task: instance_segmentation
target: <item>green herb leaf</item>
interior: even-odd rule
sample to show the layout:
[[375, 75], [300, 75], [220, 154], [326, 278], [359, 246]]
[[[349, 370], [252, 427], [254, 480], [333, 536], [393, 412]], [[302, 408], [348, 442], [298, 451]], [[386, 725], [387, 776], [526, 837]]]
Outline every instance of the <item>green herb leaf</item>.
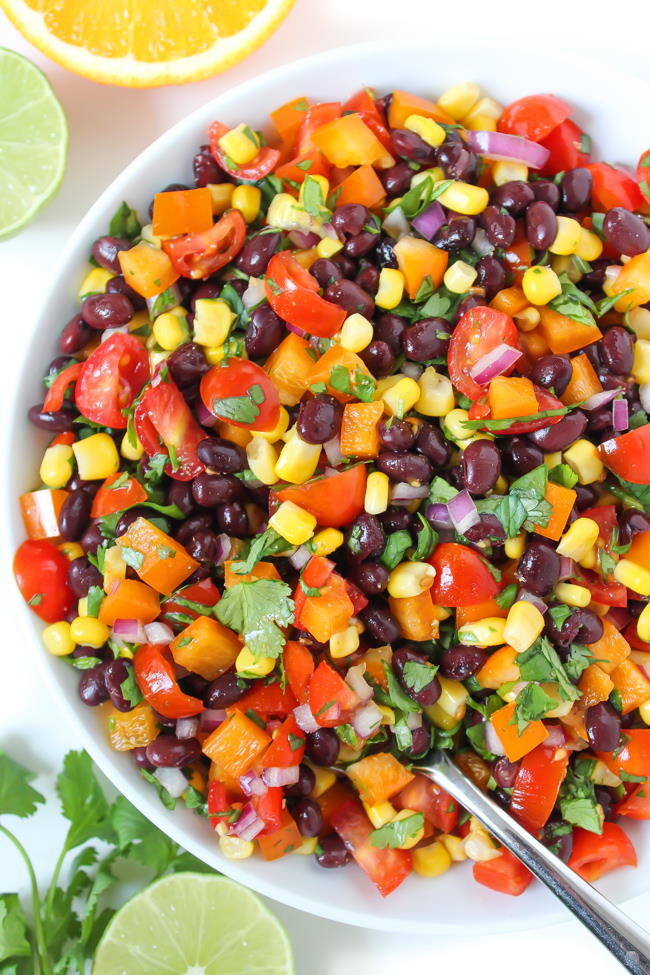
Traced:
[[340, 741], [346, 744], [352, 748], [357, 748], [359, 744], [359, 739], [351, 724], [343, 724], [335, 727], [335, 731]]
[[578, 481], [578, 476], [565, 462], [557, 465], [549, 471], [548, 478], [550, 481], [566, 488], [572, 489]]
[[531, 721], [542, 719], [550, 711], [557, 707], [557, 701], [546, 693], [538, 684], [529, 683], [522, 690], [517, 697], [513, 716], [510, 723], [516, 725], [520, 736]]
[[8, 756], [4, 751], [0, 751], [0, 814], [17, 816], [21, 818], [26, 818], [34, 814], [38, 803], [45, 803], [45, 798], [29, 784], [36, 777], [33, 773]]
[[137, 572], [142, 567], [145, 557], [143, 553], [129, 546], [120, 546], [121, 555], [125, 563]]
[[170, 287], [156, 296], [150, 309], [149, 314], [150, 321], [152, 321], [159, 315], [171, 308], [175, 307], [178, 303], [177, 297], [174, 288]]
[[121, 682], [120, 687], [123, 697], [134, 707], [143, 700], [143, 696], [137, 683], [135, 678], [135, 674], [133, 668], [129, 667], [128, 672], [128, 676]]
[[326, 205], [321, 185], [313, 176], [307, 175], [304, 180], [301, 195], [301, 204], [303, 209], [315, 220], [320, 224], [327, 223], [331, 218], [332, 214]]
[[243, 575], [251, 573], [258, 562], [267, 556], [274, 556], [289, 550], [293, 547], [272, 528], [267, 528], [263, 533], [256, 536], [249, 545], [247, 554], [243, 560], [233, 562], [230, 567], [235, 573]]
[[403, 691], [392, 669], [386, 661], [382, 661], [382, 666], [385, 672], [388, 688], [387, 692], [377, 686], [375, 688], [375, 698], [381, 703], [400, 710], [407, 713], [421, 711], [420, 706]]
[[[28, 937], [29, 927], [27, 918], [22, 908], [17, 894], [2, 894], [0, 898], [0, 963], [10, 959], [14, 960], [31, 955], [32, 950]], [[0, 970], [8, 975], [19, 970], [15, 967], [8, 968], [3, 965]]]
[[553, 410], [549, 410], [541, 411], [533, 415], [511, 417], [511, 418], [495, 420], [489, 419], [470, 420], [462, 421], [464, 427], [470, 430], [485, 430], [493, 432], [502, 432], [509, 429], [514, 423], [529, 422], [541, 419], [565, 416], [572, 410], [576, 408], [576, 403], [570, 407], [564, 407]]
[[111, 812], [111, 821], [117, 840], [118, 849], [126, 855], [144, 866], [149, 867], [158, 875], [163, 873], [169, 866], [178, 850], [177, 845], [141, 813], [123, 796], [119, 796], [115, 799]]
[[61, 801], [63, 814], [70, 822], [65, 844], [68, 850], [80, 845], [92, 838], [109, 840], [113, 835], [109, 814], [109, 807], [94, 773], [90, 757], [86, 752], [72, 751], [65, 756], [63, 768], [56, 781], [56, 789]]
[[371, 845], [380, 849], [390, 848], [395, 849], [402, 847], [410, 839], [416, 836], [424, 828], [424, 813], [417, 812], [398, 821], [392, 821], [370, 833], [370, 841]]
[[540, 636], [529, 649], [518, 655], [517, 661], [519, 665], [522, 680], [537, 681], [551, 681], [557, 684], [559, 693], [562, 699], [566, 701], [574, 701], [580, 697], [580, 693], [569, 679], [555, 648], [545, 636]]
[[404, 665], [403, 672], [404, 681], [411, 691], [417, 693], [429, 685], [433, 680], [438, 670], [438, 666], [431, 664], [410, 660]]
[[429, 558], [438, 543], [439, 536], [422, 514], [418, 511], [417, 516], [422, 526], [421, 530], [417, 535], [417, 543], [415, 549], [408, 557], [411, 561], [423, 561]]
[[130, 207], [126, 202], [123, 202], [111, 219], [109, 226], [109, 235], [124, 238], [132, 240], [140, 234], [141, 226], [136, 211]]
[[514, 583], [505, 587], [495, 598], [497, 605], [502, 609], [508, 610], [515, 602], [518, 590], [518, 585]]
[[[384, 549], [379, 559], [390, 571], [403, 561], [407, 551], [412, 547], [412, 539], [410, 533], [405, 530], [399, 530], [388, 535]], [[353, 555], [355, 551], [350, 543], [352, 540], [352, 536], [348, 543]]]
[[140, 773], [144, 779], [154, 786], [161, 802], [167, 809], [174, 810], [176, 806], [176, 800], [152, 773], [145, 769], [140, 769]]
[[258, 580], [241, 582], [226, 591], [215, 608], [215, 614], [219, 621], [239, 633], [255, 658], [265, 656], [274, 658], [278, 657], [286, 641], [284, 634], [280, 628], [287, 626], [294, 621], [294, 604], [291, 598], [291, 590], [287, 584], [278, 580]]
[[89, 588], [87, 596], [87, 615], [94, 618], [98, 617], [100, 608], [105, 596], [104, 590], [99, 586], [94, 585]]
[[488, 750], [485, 743], [485, 726], [482, 722], [465, 728], [465, 734], [475, 752], [486, 761], [490, 762], [495, 760], [497, 756]]
[[602, 826], [593, 784], [590, 779], [595, 765], [594, 760], [582, 759], [575, 762], [568, 770], [560, 790], [559, 804], [562, 817], [566, 822], [597, 834], [602, 834]]

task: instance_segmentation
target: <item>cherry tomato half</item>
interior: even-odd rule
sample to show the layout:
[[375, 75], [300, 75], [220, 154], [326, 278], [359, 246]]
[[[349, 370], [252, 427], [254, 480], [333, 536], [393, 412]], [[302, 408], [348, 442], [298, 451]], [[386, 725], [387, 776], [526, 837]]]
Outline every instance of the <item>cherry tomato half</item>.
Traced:
[[450, 607], [467, 606], [491, 599], [501, 590], [484, 559], [472, 549], [464, 545], [456, 543], [443, 543], [438, 545], [428, 561], [437, 570], [431, 593], [435, 605]]
[[270, 305], [277, 315], [294, 326], [314, 335], [322, 337], [331, 337], [338, 331], [347, 316], [346, 311], [339, 306], [327, 301], [318, 294], [319, 285], [316, 279], [302, 267], [290, 252], [284, 251], [273, 256], [268, 266], [265, 278], [265, 292]]
[[205, 278], [214, 273], [232, 261], [244, 245], [246, 234], [246, 225], [240, 211], [234, 209], [229, 211], [216, 222], [211, 229], [202, 233], [186, 234], [163, 242], [163, 249], [169, 257], [176, 271], [182, 276], [193, 279]]
[[569, 117], [571, 109], [565, 102], [553, 95], [547, 94], [525, 96], [517, 100], [505, 108], [498, 122], [499, 131], [519, 136], [537, 142], [545, 138], [559, 125]]
[[277, 389], [267, 373], [258, 365], [247, 360], [238, 358], [228, 358], [223, 365], [214, 366], [203, 376], [200, 386], [201, 399], [208, 410], [221, 419], [236, 426], [248, 429], [265, 431], [273, 429], [278, 422], [280, 414], [280, 403]]
[[477, 306], [464, 314], [456, 326], [450, 340], [448, 354], [449, 374], [453, 384], [460, 392], [474, 400], [484, 392], [483, 388], [469, 376], [470, 369], [485, 355], [502, 343], [519, 349], [518, 331], [511, 317], [500, 311], [486, 306]]
[[[350, 523], [363, 509], [367, 478], [367, 470], [363, 463], [327, 477], [317, 478], [302, 485], [291, 486], [276, 492], [280, 502], [288, 500], [292, 501], [315, 516], [320, 527], [340, 528]], [[271, 493], [272, 498], [277, 496]]]
[[641, 156], [638, 163], [636, 174], [641, 192], [646, 202], [650, 204], [650, 150], [646, 150]]
[[51, 623], [64, 619], [75, 602], [75, 597], [67, 582], [69, 563], [67, 559], [51, 542], [44, 540], [29, 540], [23, 542], [18, 548], [14, 557], [13, 570], [16, 581], [21, 594], [34, 613], [47, 623]]
[[127, 418], [124, 412], [132, 403], [150, 376], [148, 354], [133, 335], [118, 333], [103, 341], [87, 359], [76, 383], [75, 394], [76, 405], [82, 415], [93, 422], [117, 429], [127, 428]]
[[139, 401], [134, 414], [134, 421], [137, 435], [149, 457], [161, 453], [167, 453], [171, 459], [165, 466], [165, 472], [174, 479], [182, 481], [191, 480], [206, 469], [197, 456], [197, 446], [207, 435], [194, 418], [182, 394], [170, 377], [166, 381], [150, 386]]
[[247, 180], [260, 180], [273, 170], [280, 158], [280, 152], [267, 146], [261, 147], [258, 153], [250, 163], [240, 167], [229, 166], [227, 156], [219, 145], [219, 141], [231, 128], [220, 122], [216, 121], [209, 128], [210, 150], [221, 167], [226, 172], [238, 179]]
[[589, 140], [578, 126], [570, 119], [566, 119], [551, 132], [547, 137], [543, 139], [541, 144], [550, 151], [550, 155], [547, 161], [540, 171], [541, 175], [547, 176], [584, 166], [591, 161]]
[[[542, 417], [538, 419], [513, 423], [504, 429], [489, 431], [496, 436], [509, 436], [532, 432], [556, 424], [562, 419], [562, 415], [554, 417]], [[542, 387], [534, 385], [534, 389], [540, 412], [559, 410], [564, 409], [564, 404], [557, 398]], [[484, 419], [489, 420], [491, 416], [490, 407], [486, 395], [482, 394], [471, 406], [469, 412], [469, 420], [475, 420]]]
[[626, 172], [602, 162], [590, 163], [587, 167], [592, 175], [592, 205], [594, 210], [601, 212], [606, 212], [615, 207], [621, 207], [634, 211], [638, 210], [644, 203], [643, 195], [639, 186], [635, 179]]
[[631, 482], [641, 484], [650, 484], [650, 423], [617, 437], [609, 439], [597, 447], [600, 457], [606, 467], [619, 477]]

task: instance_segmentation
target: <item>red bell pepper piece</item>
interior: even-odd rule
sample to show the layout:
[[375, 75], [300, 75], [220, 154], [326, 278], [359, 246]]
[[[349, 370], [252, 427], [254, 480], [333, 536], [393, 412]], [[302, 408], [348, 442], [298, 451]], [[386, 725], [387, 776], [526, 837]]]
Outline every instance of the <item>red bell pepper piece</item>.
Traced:
[[305, 744], [305, 734], [297, 725], [293, 714], [289, 714], [277, 731], [271, 743], [261, 759], [264, 768], [289, 768], [300, 764], [304, 756]]
[[347, 683], [343, 679], [326, 661], [322, 661], [314, 672], [309, 682], [308, 693], [308, 699], [311, 711], [317, 723], [323, 727], [333, 727], [346, 721], [346, 716], [360, 704], [360, 699]]
[[513, 896], [519, 896], [524, 892], [534, 877], [523, 864], [511, 853], [504, 847], [501, 851], [500, 856], [488, 861], [473, 863], [473, 875], [475, 880], [485, 886], [495, 891]]
[[183, 692], [176, 681], [173, 665], [166, 659], [159, 645], [151, 645], [145, 644], [137, 650], [134, 659], [134, 668], [136, 681], [146, 701], [164, 717], [172, 719], [195, 716], [205, 709], [202, 701]]
[[621, 827], [612, 822], [604, 822], [602, 836], [576, 827], [573, 836], [573, 849], [568, 865], [590, 883], [594, 883], [607, 872], [624, 865], [637, 866], [637, 857], [633, 844]]
[[523, 757], [514, 784], [510, 809], [513, 815], [522, 825], [532, 833], [538, 832], [545, 824], [550, 816], [558, 796], [560, 786], [565, 776], [568, 763], [568, 751], [540, 745]]

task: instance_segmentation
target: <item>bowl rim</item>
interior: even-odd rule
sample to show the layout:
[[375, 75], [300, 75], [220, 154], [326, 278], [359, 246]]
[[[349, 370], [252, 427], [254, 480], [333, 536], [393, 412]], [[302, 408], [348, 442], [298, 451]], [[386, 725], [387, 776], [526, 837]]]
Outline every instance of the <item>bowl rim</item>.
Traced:
[[[394, 919], [383, 915], [377, 901], [368, 896], [368, 909], [352, 911], [311, 893], [308, 881], [297, 894], [285, 885], [274, 881], [272, 869], [253, 879], [238, 861], [226, 860], [215, 847], [213, 858], [208, 861], [200, 843], [185, 829], [183, 815], [169, 816], [153, 791], [145, 809], [128, 773], [126, 763], [108, 761], [95, 744], [81, 715], [71, 705], [69, 695], [54, 668], [49, 667], [28, 623], [32, 616], [21, 599], [20, 624], [39, 671], [45, 678], [80, 745], [88, 751], [96, 765], [112, 784], [161, 830], [202, 861], [263, 895], [313, 915], [364, 928], [417, 934], [454, 930], [447, 921]], [[71, 258], [82, 244], [87, 244], [93, 224], [109, 200], [117, 201], [134, 176], [203, 118], [228, 109], [229, 100], [251, 99], [260, 87], [278, 81], [290, 86], [295, 76], [303, 76], [306, 70], [365, 56], [404, 57], [415, 51], [429, 54], [449, 45], [441, 38], [437, 40], [375, 40], [346, 45], [307, 56], [273, 68], [247, 80], [207, 100], [159, 136], [134, 157], [103, 190], [78, 223], [64, 245], [55, 265], [47, 291], [49, 296], [57, 287]], [[632, 83], [643, 91], [650, 102], [650, 83], [627, 71], [598, 63], [594, 60], [566, 49], [552, 53], [553, 64], [574, 72], [583, 66], [603, 79], [603, 84]], [[5, 555], [3, 562], [7, 592], [15, 592], [11, 568], [16, 544], [23, 540], [12, 483], [13, 469], [8, 464], [2, 479], [3, 513], [10, 530], [1, 534]], [[23, 352], [20, 367], [14, 374], [13, 392], [33, 379], [32, 354], [38, 351], [38, 338], [47, 304], [47, 295], [38, 310], [34, 312], [28, 342]], [[550, 910], [541, 918], [505, 916], [499, 931], [523, 930], [546, 926], [568, 918], [557, 905], [556, 911]], [[495, 933], [493, 922], [474, 917], [471, 921], [472, 933]], [[15, 408], [9, 423], [9, 457], [19, 436]], [[491, 54], [505, 59], [512, 50], [507, 44], [490, 40]], [[477, 39], [463, 42], [464, 53], [485, 52], [484, 44]], [[638, 896], [636, 892], [617, 898], [621, 904]]]

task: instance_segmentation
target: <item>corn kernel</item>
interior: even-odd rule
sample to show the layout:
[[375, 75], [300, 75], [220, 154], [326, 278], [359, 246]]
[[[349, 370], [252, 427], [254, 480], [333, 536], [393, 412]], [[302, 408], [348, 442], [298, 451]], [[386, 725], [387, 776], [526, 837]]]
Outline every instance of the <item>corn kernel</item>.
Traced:
[[256, 657], [245, 644], [240, 651], [235, 661], [236, 672], [241, 675], [249, 675], [253, 677], [264, 677], [269, 675], [273, 671], [276, 662], [273, 657], [265, 656]]
[[140, 460], [144, 453], [144, 449], [136, 434], [132, 434], [135, 438], [136, 442], [134, 447], [127, 431], [123, 437], [120, 444], [120, 455], [127, 460], [136, 461]]
[[336, 783], [337, 779], [337, 774], [325, 767], [313, 764], [306, 758], [305, 763], [311, 770], [314, 774], [315, 781], [314, 786], [310, 794], [310, 798], [317, 799]]
[[85, 276], [79, 287], [78, 296], [80, 300], [89, 295], [105, 293], [108, 281], [115, 277], [114, 273], [102, 267], [94, 267]]
[[[109, 591], [113, 582], [126, 578], [126, 573], [127, 565], [122, 555], [122, 548], [116, 544], [106, 549], [104, 556], [103, 569], [103, 586], [105, 591]], [[78, 615], [82, 615], [81, 610]]]
[[66, 621], [60, 621], [49, 625], [42, 631], [42, 640], [47, 651], [54, 656], [68, 656], [74, 651], [76, 644], [71, 635], [71, 625]]
[[330, 258], [341, 251], [345, 244], [340, 240], [329, 237], [323, 237], [316, 246], [316, 251], [319, 258]]
[[333, 528], [326, 528], [317, 533], [311, 540], [311, 547], [314, 555], [325, 557], [331, 554], [339, 548], [344, 543], [344, 535], [340, 530]]
[[70, 625], [70, 635], [72, 639], [76, 644], [85, 645], [95, 648], [99, 648], [103, 646], [109, 638], [110, 634], [109, 628], [98, 619], [91, 617], [83, 617], [79, 616], [74, 619]]
[[452, 861], [451, 857], [445, 846], [438, 839], [429, 844], [413, 851], [413, 868], [416, 874], [423, 877], [431, 878], [439, 876], [443, 874], [450, 868]]
[[565, 582], [558, 582], [554, 588], [554, 596], [561, 602], [567, 605], [578, 607], [584, 607], [588, 606], [591, 600], [591, 595], [590, 590], [585, 587]]
[[650, 596], [650, 570], [628, 559], [622, 558], [617, 564], [614, 570], [614, 578], [632, 591], [645, 597]]
[[262, 199], [261, 191], [258, 186], [240, 185], [234, 189], [231, 200], [231, 206], [239, 211], [247, 224], [252, 223], [258, 216], [260, 212]]
[[467, 645], [473, 645], [482, 647], [495, 646], [500, 646], [506, 643], [505, 632], [506, 620], [495, 617], [487, 617], [480, 620], [465, 624], [459, 628], [458, 633], [459, 643]]
[[637, 383], [642, 384], [650, 382], [650, 341], [646, 339], [637, 339], [634, 346], [632, 374]]
[[227, 858], [231, 860], [239, 860], [248, 858], [253, 854], [255, 847], [254, 842], [249, 840], [245, 840], [238, 836], [224, 833], [219, 836], [218, 842], [221, 853]]
[[263, 484], [268, 485], [275, 484], [278, 479], [275, 469], [278, 458], [278, 453], [275, 447], [267, 440], [255, 435], [245, 447], [248, 465], [255, 478]]
[[544, 456], [544, 463], [546, 467], [550, 470], [559, 465], [562, 461], [562, 451], [555, 451], [557, 452], [546, 453]]
[[581, 485], [587, 485], [603, 479], [605, 470], [596, 446], [591, 441], [584, 439], [578, 439], [563, 453], [564, 462], [568, 464], [577, 476]]
[[156, 367], [165, 361], [171, 354], [169, 351], [160, 349], [159, 351], [153, 350], [149, 352], [149, 363], [151, 374], [155, 371]]
[[[422, 182], [426, 179], [430, 178], [434, 183], [445, 180], [445, 174], [441, 167], [433, 167], [414, 174], [411, 178], [409, 188], [412, 188]], [[394, 200], [393, 203], [398, 201]]]
[[466, 703], [469, 693], [460, 681], [452, 680], [441, 675], [437, 675], [441, 688], [440, 696], [434, 705], [425, 707], [424, 711], [435, 726], [447, 730], [453, 727], [464, 717], [466, 710]]
[[375, 829], [378, 829], [394, 819], [398, 812], [388, 800], [371, 805], [364, 802], [363, 805], [368, 818]]
[[298, 546], [308, 541], [313, 535], [317, 522], [314, 516], [291, 501], [284, 501], [270, 518], [268, 524], [290, 544]]
[[603, 243], [599, 237], [593, 232], [585, 228], [581, 228], [579, 240], [575, 252], [576, 255], [583, 260], [590, 262], [596, 260], [601, 256], [603, 249]]
[[78, 558], [83, 557], [85, 553], [82, 547], [79, 543], [66, 541], [57, 546], [58, 550], [62, 552], [69, 561], [73, 561]]
[[274, 443], [282, 437], [288, 430], [290, 417], [285, 407], [281, 405], [279, 419], [274, 428], [268, 431], [256, 431], [255, 436], [266, 440], [271, 443]]
[[77, 607], [77, 613], [79, 617], [85, 617], [88, 615], [87, 608], [88, 601], [87, 597], [83, 597], [78, 600]]
[[408, 598], [418, 596], [432, 587], [435, 577], [435, 568], [427, 562], [412, 561], [402, 563], [392, 570], [390, 574], [387, 587], [390, 596], [394, 598]]
[[590, 781], [597, 785], [614, 788], [618, 787], [621, 783], [620, 777], [614, 774], [602, 761], [594, 759], [590, 758], [594, 763], [592, 771], [589, 777]]
[[444, 846], [451, 858], [452, 862], [461, 862], [466, 861], [467, 857], [464, 851], [461, 838], [452, 834], [440, 834], [437, 838]]
[[510, 559], [519, 559], [523, 553], [526, 542], [526, 537], [525, 533], [521, 533], [521, 534], [505, 540], [504, 549], [506, 557]]
[[196, 300], [193, 327], [193, 341], [201, 346], [216, 347], [223, 345], [227, 338], [235, 316], [229, 304], [221, 299], [204, 299]]
[[626, 312], [624, 318], [625, 324], [635, 332], [637, 339], [650, 340], [650, 309], [642, 307], [637, 307]]
[[457, 260], [448, 267], [444, 274], [443, 281], [446, 288], [453, 293], [458, 294], [464, 294], [472, 287], [478, 275], [476, 268], [464, 261]]
[[455, 408], [446, 415], [444, 421], [444, 428], [449, 437], [456, 441], [460, 441], [468, 439], [468, 430], [464, 424], [469, 420], [468, 411], [460, 408]]
[[470, 830], [463, 842], [463, 848], [468, 858], [476, 862], [486, 862], [496, 858], [501, 855], [494, 842], [483, 826], [473, 817], [471, 817], [470, 824]]
[[463, 123], [467, 129], [481, 131], [497, 132], [497, 122], [487, 116], [475, 115], [471, 113], [471, 117]]
[[367, 347], [373, 339], [374, 333], [373, 325], [369, 320], [359, 313], [353, 313], [343, 323], [340, 333], [340, 342], [341, 346], [351, 352], [358, 353]]
[[522, 181], [526, 182], [528, 179], [528, 168], [525, 164], [508, 161], [499, 161], [492, 164], [491, 168], [493, 181], [496, 186], [500, 186], [511, 181]]
[[344, 629], [332, 635], [329, 642], [329, 650], [330, 654], [333, 659], [341, 659], [349, 656], [357, 650], [359, 646], [359, 633], [355, 625], [349, 625]]
[[575, 219], [564, 216], [557, 216], [557, 232], [554, 240], [549, 247], [549, 251], [553, 254], [560, 255], [570, 255], [575, 254], [580, 242], [582, 229], [579, 223]]
[[496, 125], [489, 126], [484, 124], [488, 121], [496, 123], [503, 112], [503, 107], [491, 97], [484, 96], [477, 101], [465, 115], [461, 120], [466, 128], [477, 129], [484, 127], [491, 131], [495, 131]]
[[420, 388], [415, 380], [409, 377], [397, 375], [398, 381], [383, 393], [381, 396], [387, 410], [392, 415], [402, 417], [412, 409], [418, 401], [420, 396]]
[[584, 275], [575, 261], [574, 255], [568, 255], [564, 256], [556, 255], [551, 255], [551, 267], [557, 274], [566, 273], [569, 279], [573, 283], [578, 283]]
[[74, 461], [73, 448], [68, 444], [57, 444], [46, 448], [40, 467], [39, 474], [41, 480], [47, 487], [55, 489], [64, 487], [72, 473]]
[[541, 319], [541, 315], [537, 308], [530, 306], [513, 316], [518, 329], [523, 332], [528, 332], [537, 327]]
[[435, 148], [441, 145], [444, 141], [446, 137], [446, 132], [444, 128], [432, 119], [416, 114], [407, 117], [404, 128], [415, 133], [427, 144]]
[[386, 511], [388, 506], [389, 496], [389, 479], [387, 475], [381, 472], [377, 471], [368, 475], [364, 500], [364, 509], [368, 514], [377, 515]]
[[234, 189], [234, 184], [230, 183], [223, 183], [221, 184], [207, 184], [211, 195], [212, 211], [213, 215], [221, 215], [231, 208], [231, 201]]
[[437, 372], [434, 366], [428, 366], [423, 372], [417, 381], [420, 393], [415, 406], [416, 410], [423, 415], [439, 417], [445, 416], [454, 409], [455, 401], [452, 383], [447, 377]]
[[639, 639], [650, 644], [650, 603], [647, 603], [637, 620], [637, 624], [636, 628]]
[[476, 215], [485, 210], [489, 203], [489, 194], [485, 188], [459, 181], [453, 181], [449, 187], [437, 197], [440, 204], [463, 215]]
[[71, 447], [75, 457], [80, 478], [84, 480], [92, 480], [105, 479], [119, 470], [119, 456], [113, 439], [107, 433], [97, 433], [74, 443]]
[[167, 351], [172, 351], [189, 340], [189, 331], [185, 316], [176, 315], [172, 309], [157, 316], [153, 324], [152, 330], [154, 338], [160, 347]]
[[163, 240], [169, 239], [165, 236], [158, 236], [153, 233], [152, 224], [147, 224], [142, 227], [140, 233], [140, 239], [160, 250], [161, 248]]
[[311, 478], [315, 472], [319, 461], [322, 448], [321, 444], [310, 444], [303, 440], [295, 433], [283, 446], [275, 466], [275, 472], [278, 478], [295, 484], [301, 484]]
[[304, 837], [300, 845], [291, 851], [294, 854], [302, 855], [306, 856], [313, 855], [316, 851], [319, 841], [319, 837]]
[[562, 537], [556, 548], [558, 554], [578, 561], [590, 551], [597, 541], [600, 529], [598, 525], [593, 519], [582, 517], [572, 523]]
[[562, 286], [558, 276], [554, 270], [549, 267], [536, 265], [529, 268], [525, 271], [522, 280], [522, 288], [527, 300], [535, 305], [545, 305], [562, 293]]
[[481, 93], [479, 86], [471, 82], [459, 82], [447, 89], [437, 100], [438, 106], [456, 121], [461, 121], [471, 110], [480, 99]]
[[[500, 475], [495, 484], [493, 491], [494, 494], [507, 494], [509, 487], [508, 482], [504, 475]], [[490, 437], [486, 438], [489, 439], [493, 439]], [[486, 439], [485, 436], [482, 438]]]
[[400, 269], [384, 267], [380, 272], [378, 288], [375, 298], [375, 303], [378, 307], [389, 310], [395, 308], [400, 302], [403, 296], [405, 279]]
[[391, 726], [395, 725], [397, 719], [395, 711], [392, 708], [385, 705], [376, 705], [381, 714], [381, 724]]
[[266, 216], [268, 226], [279, 229], [290, 230], [312, 230], [314, 226], [313, 218], [290, 194], [280, 193], [275, 195], [269, 206]]
[[528, 649], [540, 635], [544, 628], [544, 617], [538, 608], [526, 600], [519, 600], [511, 606], [505, 623], [504, 634], [504, 642], [513, 647], [517, 653], [521, 653]]
[[[415, 832], [409, 829], [409, 833], [401, 844], [396, 848], [407, 850], [417, 845], [424, 836], [424, 826], [422, 826]], [[406, 808], [399, 811], [392, 819], [393, 823], [402, 821], [421, 814], [418, 814], [415, 810]]]
[[240, 124], [223, 135], [218, 141], [219, 148], [234, 162], [236, 167], [241, 167], [252, 161], [258, 154], [260, 147], [259, 139], [253, 131], [243, 123]]

